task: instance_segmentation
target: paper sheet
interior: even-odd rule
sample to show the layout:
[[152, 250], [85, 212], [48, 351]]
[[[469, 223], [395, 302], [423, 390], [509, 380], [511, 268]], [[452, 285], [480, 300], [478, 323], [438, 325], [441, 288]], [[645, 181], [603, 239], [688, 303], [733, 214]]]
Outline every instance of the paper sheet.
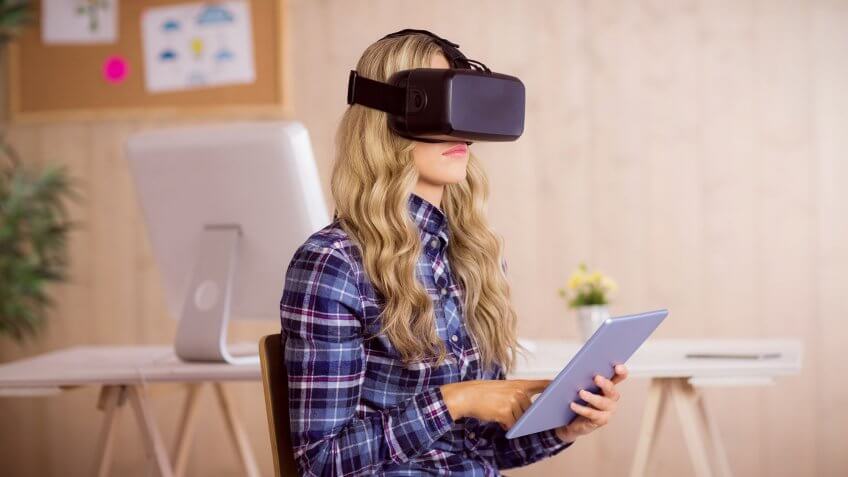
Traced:
[[243, 0], [231, 0], [212, 3], [188, 3], [149, 8], [142, 13], [142, 28], [145, 76], [145, 86], [149, 92], [155, 93], [234, 84], [251, 83], [255, 80], [252, 27], [249, 3]]
[[114, 43], [117, 39], [118, 30], [117, 25], [118, 0], [43, 0], [42, 9], [42, 41], [46, 44], [81, 44]]

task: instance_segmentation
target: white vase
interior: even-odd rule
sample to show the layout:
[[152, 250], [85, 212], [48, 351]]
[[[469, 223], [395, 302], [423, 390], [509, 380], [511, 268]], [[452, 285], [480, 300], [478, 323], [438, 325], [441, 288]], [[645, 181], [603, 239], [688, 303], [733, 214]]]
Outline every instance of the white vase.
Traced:
[[577, 318], [580, 331], [584, 341], [588, 339], [595, 331], [610, 315], [609, 310], [607, 305], [589, 305], [587, 306], [581, 306], [576, 308]]

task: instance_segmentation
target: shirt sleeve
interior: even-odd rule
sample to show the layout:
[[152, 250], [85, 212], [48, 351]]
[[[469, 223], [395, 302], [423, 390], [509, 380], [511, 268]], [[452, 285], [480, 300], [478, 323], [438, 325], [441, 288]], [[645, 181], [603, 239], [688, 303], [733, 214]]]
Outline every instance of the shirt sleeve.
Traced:
[[452, 426], [453, 422], [439, 387], [433, 387], [400, 401], [396, 406], [379, 410], [366, 416], [358, 416], [356, 411], [366, 371], [361, 322], [362, 304], [354, 272], [344, 254], [337, 249], [305, 244], [296, 251], [286, 273], [285, 285], [280, 305], [285, 364], [288, 376], [291, 435], [295, 458], [302, 474], [310, 476], [348, 476], [371, 475], [386, 462], [402, 463], [429, 449], [434, 442]]
[[[506, 437], [506, 431], [502, 429], [499, 422], [481, 422], [481, 435], [491, 442], [494, 457], [499, 469], [504, 469], [525, 466], [557, 454], [572, 445], [574, 441], [566, 442], [558, 437], [554, 428], [511, 439]], [[505, 379], [505, 375], [499, 366], [497, 379]]]
[[[483, 422], [481, 434], [492, 442], [493, 454], [499, 469], [504, 469], [525, 466], [546, 458], [554, 456], [572, 445], [574, 441], [566, 442], [558, 437], [554, 428], [511, 439], [506, 437], [506, 432], [498, 422]], [[507, 379], [502, 368], [498, 365], [496, 379]], [[508, 271], [507, 261], [503, 257], [501, 263], [504, 274]]]

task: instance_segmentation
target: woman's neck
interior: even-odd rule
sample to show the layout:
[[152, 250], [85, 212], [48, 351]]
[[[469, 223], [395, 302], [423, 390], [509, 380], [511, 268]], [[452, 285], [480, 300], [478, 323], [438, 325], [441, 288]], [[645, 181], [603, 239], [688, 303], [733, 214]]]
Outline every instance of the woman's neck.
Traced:
[[441, 200], [444, 189], [444, 185], [430, 183], [422, 180], [419, 180], [413, 190], [414, 193], [437, 207], [441, 209]]

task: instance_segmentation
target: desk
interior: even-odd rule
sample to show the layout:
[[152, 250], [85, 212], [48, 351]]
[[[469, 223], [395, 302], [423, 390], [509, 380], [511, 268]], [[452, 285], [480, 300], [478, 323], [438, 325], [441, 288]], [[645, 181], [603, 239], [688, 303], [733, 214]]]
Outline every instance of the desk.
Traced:
[[[211, 382], [247, 476], [259, 476], [258, 468], [246, 434], [223, 384], [229, 381], [260, 381], [259, 365], [233, 365], [221, 363], [186, 363], [176, 359], [171, 346], [92, 346], [65, 349], [0, 366], [0, 396], [45, 396], [82, 386], [97, 386], [101, 389], [98, 407], [105, 413], [93, 475], [108, 475], [116, 413], [129, 401], [138, 422], [147, 451], [162, 476], [183, 475], [195, 417], [195, 404], [203, 383]], [[801, 343], [796, 340], [648, 340], [627, 363], [630, 376], [651, 378], [648, 399], [644, 409], [636, 455], [631, 468], [631, 477], [644, 475], [666, 402], [672, 401], [681, 420], [687, 444], [698, 476], [732, 475], [715, 423], [697, 389], [707, 386], [745, 386], [771, 384], [776, 376], [797, 374], [801, 367]], [[189, 391], [179, 424], [172, 464], [149, 405], [145, 383], [187, 383]], [[508, 378], [553, 378], [578, 350], [582, 343], [572, 341], [520, 340], [532, 352], [526, 357], [519, 355], [516, 371]], [[694, 360], [683, 357], [688, 352], [755, 352], [782, 352], [781, 358], [758, 360]]]
[[[630, 377], [644, 377], [650, 379], [648, 398], [644, 407], [639, 438], [630, 473], [631, 477], [643, 477], [651, 455], [658, 430], [667, 402], [672, 402], [678, 415], [697, 477], [722, 476], [728, 477], [732, 474], [715, 420], [709, 412], [699, 389], [710, 386], [753, 386], [773, 384], [775, 378], [782, 375], [799, 374], [801, 367], [802, 347], [800, 341], [779, 339], [759, 340], [649, 340], [626, 362]], [[530, 340], [520, 339], [521, 343], [531, 352], [527, 357], [519, 356], [515, 372], [508, 378], [553, 378], [578, 351], [582, 343], [553, 340]], [[781, 357], [756, 360], [740, 359], [697, 359], [685, 358], [686, 353], [731, 353], [780, 352]]]
[[[84, 386], [100, 386], [100, 394], [97, 406], [104, 414], [92, 475], [104, 476], [109, 474], [112, 445], [117, 413], [128, 400], [133, 411], [148, 454], [162, 477], [180, 476], [184, 474], [196, 416], [196, 403], [203, 386], [210, 382], [225, 419], [228, 430], [247, 475], [251, 477], [259, 477], [259, 470], [245, 430], [223, 383], [230, 381], [259, 381], [261, 377], [259, 364], [235, 365], [223, 363], [185, 363], [175, 357], [172, 346], [85, 346], [65, 349], [14, 362], [0, 366], [0, 396], [45, 396]], [[183, 383], [188, 386], [188, 393], [179, 423], [172, 464], [149, 403], [145, 384], [166, 382]], [[246, 348], [252, 351], [258, 346], [249, 344], [240, 346], [242, 352]]]

